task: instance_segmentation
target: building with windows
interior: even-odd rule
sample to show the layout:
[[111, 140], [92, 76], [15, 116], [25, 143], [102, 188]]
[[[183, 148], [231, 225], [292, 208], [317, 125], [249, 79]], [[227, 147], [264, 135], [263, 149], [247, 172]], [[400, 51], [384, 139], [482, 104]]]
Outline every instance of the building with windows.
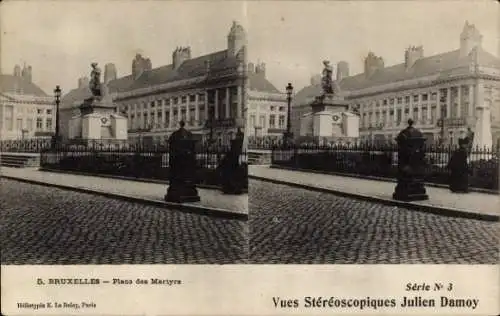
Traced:
[[[197, 57], [192, 57], [190, 47], [179, 47], [172, 52], [172, 64], [153, 68], [150, 60], [138, 53], [132, 62], [131, 74], [117, 79], [116, 67], [112, 64], [105, 65], [103, 81], [117, 106], [116, 111], [128, 118], [128, 134], [131, 141], [154, 143], [163, 143], [173, 131], [179, 128], [179, 123], [182, 119], [186, 124], [186, 128], [202, 140], [212, 139], [220, 143], [225, 143], [234, 136], [239, 127], [243, 130], [245, 122], [247, 77], [246, 73], [247, 35], [242, 26], [234, 22], [227, 36], [227, 48], [210, 54]], [[67, 137], [69, 119], [79, 113], [79, 106], [84, 99], [92, 96], [88, 86], [88, 78], [79, 78], [78, 88], [71, 91], [62, 98], [61, 125], [61, 133]]]
[[[404, 63], [385, 67], [383, 58], [370, 52], [365, 59], [364, 72], [350, 77], [347, 63], [341, 61], [337, 66], [337, 79], [343, 95], [352, 109], [360, 114], [360, 140], [392, 141], [401, 130], [407, 126], [407, 119], [412, 118], [415, 122], [415, 126], [421, 130], [428, 139], [427, 143], [456, 143], [458, 138], [463, 137], [469, 126], [474, 132], [478, 106], [490, 107], [493, 142], [497, 142], [500, 137], [500, 59], [482, 48], [482, 36], [475, 26], [466, 22], [460, 35], [458, 49], [425, 58], [423, 46], [411, 46], [404, 51]], [[294, 99], [293, 116], [292, 123], [296, 129], [302, 112], [307, 113], [306, 109], [315, 96], [321, 94], [321, 84], [317, 77], [308, 86], [298, 92]]]
[[32, 67], [24, 65], [22, 69], [19, 65], [15, 65], [13, 74], [0, 74], [0, 140], [15, 139], [26, 139], [35, 137], [52, 136], [55, 128], [55, 107], [54, 98], [48, 95], [40, 88], [32, 82]]
[[286, 95], [278, 90], [274, 85], [267, 80], [266, 76], [265, 63], [254, 64], [249, 62], [248, 67], [248, 110], [246, 128], [247, 134], [254, 137], [271, 136], [281, 136], [286, 131], [287, 109], [287, 104]]

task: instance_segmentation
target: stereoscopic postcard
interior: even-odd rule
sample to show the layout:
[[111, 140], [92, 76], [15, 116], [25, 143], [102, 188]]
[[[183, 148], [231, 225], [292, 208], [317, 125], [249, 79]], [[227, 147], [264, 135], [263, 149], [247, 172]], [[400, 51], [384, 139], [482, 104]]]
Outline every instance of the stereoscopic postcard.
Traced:
[[109, 0], [33, 1], [4, 1], [0, 5], [0, 195], [1, 315], [361, 315], [498, 315], [500, 311], [499, 271], [500, 45], [500, 5], [494, 1], [113, 1]]

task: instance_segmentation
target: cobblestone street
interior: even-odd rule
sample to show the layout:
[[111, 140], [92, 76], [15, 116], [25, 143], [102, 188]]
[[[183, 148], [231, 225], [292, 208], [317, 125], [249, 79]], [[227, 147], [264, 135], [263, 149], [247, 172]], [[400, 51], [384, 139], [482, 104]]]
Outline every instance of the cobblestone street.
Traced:
[[251, 179], [249, 180], [250, 238], [251, 251], [250, 263], [280, 263], [313, 264], [329, 263], [342, 264], [406, 264], [421, 263], [436, 264], [440, 263], [455, 264], [498, 264], [499, 222], [492, 222], [446, 217], [337, 196], [331, 194], [315, 192]]
[[244, 263], [248, 257], [247, 244], [248, 228], [244, 221], [222, 219], [188, 213], [135, 203], [124, 202], [119, 200], [3, 179], [0, 179], [1, 194], [0, 199], [1, 216], [0, 221], [1, 264], [163, 264], [174, 263], [179, 264]]

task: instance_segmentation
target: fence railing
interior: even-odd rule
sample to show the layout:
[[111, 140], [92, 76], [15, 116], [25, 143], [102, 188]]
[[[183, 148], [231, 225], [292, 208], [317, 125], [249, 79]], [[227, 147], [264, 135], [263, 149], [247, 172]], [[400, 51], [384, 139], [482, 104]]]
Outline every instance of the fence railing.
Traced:
[[[126, 146], [101, 148], [101, 146], [93, 147], [69, 145], [42, 151], [40, 157], [40, 164], [41, 168], [74, 171], [93, 174], [106, 174], [127, 177], [168, 180], [170, 168], [170, 158], [168, 146], [158, 146], [151, 148]], [[223, 160], [229, 152], [229, 148], [198, 146], [195, 151], [197, 166], [197, 179], [198, 183], [214, 185], [220, 185], [220, 176]], [[247, 152], [242, 152], [238, 158], [242, 168], [247, 172]]]
[[[395, 179], [397, 175], [397, 164], [398, 160], [397, 145], [346, 144], [324, 146], [312, 145], [281, 147], [274, 147], [272, 151], [272, 164], [286, 167], [319, 171], [340, 173], [349, 175], [370, 176]], [[471, 148], [469, 152], [469, 183], [471, 187], [493, 190], [498, 190], [499, 178], [499, 161], [500, 151], [498, 147], [492, 148]], [[449, 171], [447, 166], [452, 154], [458, 146], [439, 146], [428, 146], [424, 147], [425, 157], [425, 173], [427, 182], [442, 184], [448, 184]]]

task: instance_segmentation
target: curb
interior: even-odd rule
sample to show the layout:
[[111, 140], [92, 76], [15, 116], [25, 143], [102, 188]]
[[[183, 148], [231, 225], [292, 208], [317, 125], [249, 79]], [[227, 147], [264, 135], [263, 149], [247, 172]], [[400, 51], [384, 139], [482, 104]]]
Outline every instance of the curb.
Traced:
[[93, 194], [120, 200], [145, 204], [159, 207], [175, 209], [182, 212], [228, 219], [241, 220], [245, 221], [248, 220], [248, 214], [238, 213], [218, 208], [188, 204], [169, 202], [159, 200], [155, 200], [116, 193], [112, 193], [93, 189], [57, 184], [48, 183], [41, 181], [10, 176], [1, 175], [0, 178], [3, 178], [16, 181], [52, 187], [65, 190], [69, 190], [82, 193]]
[[[40, 167], [37, 171], [47, 172], [51, 172], [56, 173], [78, 175], [96, 177], [111, 179], [123, 180], [139, 182], [144, 183], [152, 183], [165, 185], [169, 185], [169, 180], [162, 180], [142, 178], [126, 177], [124, 176], [110, 175], [95, 173], [89, 173], [74, 171], [70, 171], [54, 169]], [[220, 190], [222, 188], [214, 185], [198, 184], [196, 186], [197, 188], [215, 190]], [[248, 193], [246, 190], [244, 193]]]
[[[374, 176], [368, 176], [329, 171], [325, 172], [311, 169], [306, 169], [289, 167], [277, 165], [270, 165], [270, 168], [277, 169], [310, 173], [332, 175], [344, 177], [355, 178], [366, 180], [369, 180], [397, 183], [397, 180], [389, 178], [380, 177]], [[483, 189], [479, 188], [469, 187], [469, 191], [473, 192], [493, 195], [497, 195], [500, 193], [493, 190]], [[425, 182], [425, 186], [440, 188], [444, 188], [448, 189], [448, 186], [444, 184], [441, 184]]]
[[280, 184], [323, 193], [328, 193], [349, 198], [379, 203], [385, 205], [406, 208], [421, 212], [430, 213], [443, 216], [463, 218], [497, 222], [500, 221], [500, 215], [484, 214], [467, 211], [449, 207], [429, 205], [429, 204], [424, 205], [413, 203], [366, 195], [359, 193], [352, 193], [328, 188], [316, 187], [308, 185], [283, 181], [284, 180], [271, 179], [259, 176], [249, 175], [249, 178], [273, 183]]

